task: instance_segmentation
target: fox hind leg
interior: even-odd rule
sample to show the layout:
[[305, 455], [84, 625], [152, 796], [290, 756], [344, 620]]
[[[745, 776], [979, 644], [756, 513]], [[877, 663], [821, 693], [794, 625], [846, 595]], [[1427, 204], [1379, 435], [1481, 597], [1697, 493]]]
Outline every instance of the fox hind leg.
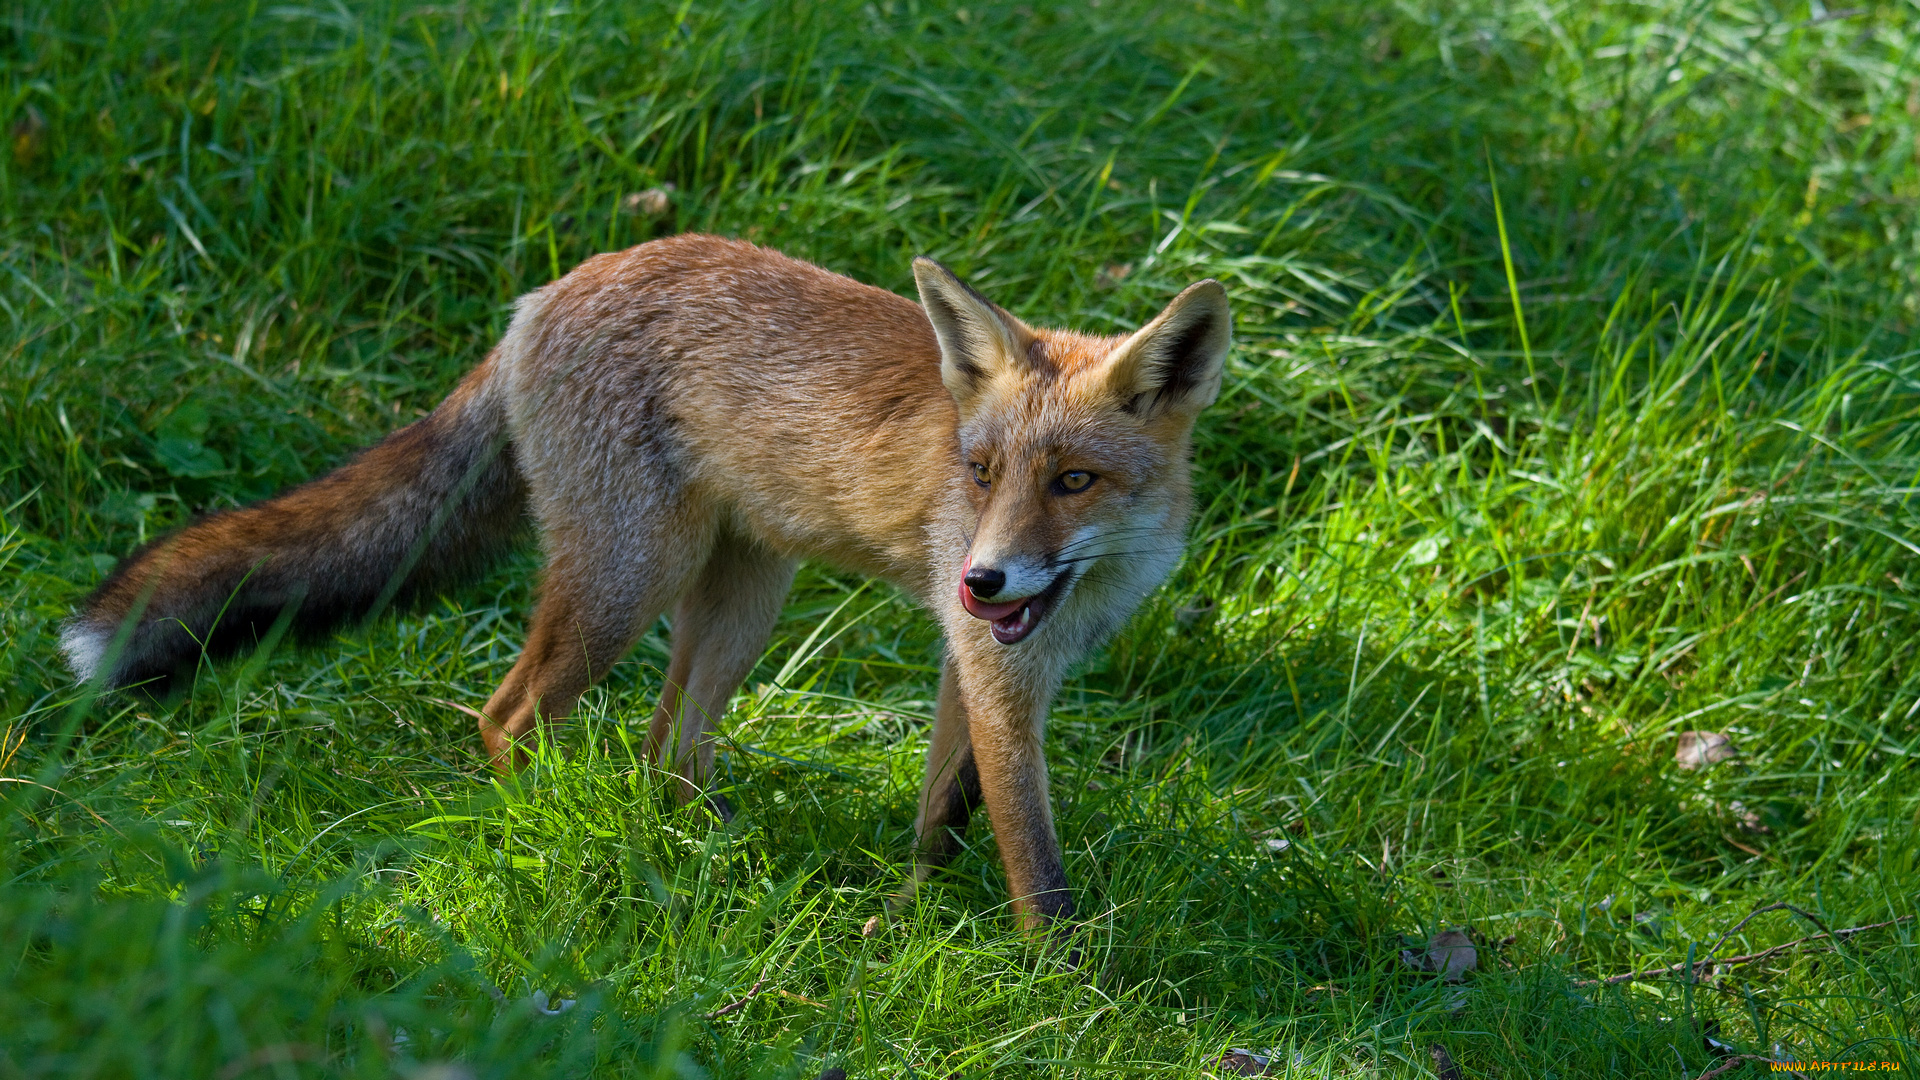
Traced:
[[527, 763], [529, 742], [537, 727], [566, 718], [588, 686], [601, 679], [677, 596], [684, 592], [711, 544], [711, 529], [680, 520], [678, 526], [616, 535], [616, 530], [550, 529], [547, 535], [549, 554], [525, 648], [485, 707], [479, 727], [495, 769], [504, 773]]
[[[792, 582], [798, 562], [772, 552], [756, 542], [735, 536], [722, 536], [676, 607], [672, 627], [672, 652], [663, 695], [650, 726], [648, 744], [653, 760], [676, 775], [680, 802], [693, 802], [710, 784], [714, 755], [713, 724], [722, 716], [731, 697], [763, 653]], [[732, 817], [724, 798], [708, 796], [709, 805], [724, 821]]]

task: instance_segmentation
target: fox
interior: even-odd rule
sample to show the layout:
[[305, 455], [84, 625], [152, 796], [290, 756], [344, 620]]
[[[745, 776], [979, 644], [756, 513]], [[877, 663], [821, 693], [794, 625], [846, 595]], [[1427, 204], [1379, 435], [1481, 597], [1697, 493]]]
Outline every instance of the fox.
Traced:
[[289, 632], [308, 639], [474, 577], [535, 527], [544, 559], [524, 649], [476, 716], [490, 766], [508, 776], [661, 616], [670, 612], [670, 658], [645, 745], [684, 805], [701, 801], [725, 820], [732, 808], [712, 787], [717, 721], [766, 648], [799, 564], [808, 559], [889, 582], [936, 618], [944, 638], [937, 702], [916, 816], [913, 872], [886, 905], [892, 915], [957, 854], [975, 810], [985, 803], [1018, 926], [1041, 929], [1075, 914], [1051, 810], [1042, 735], [1068, 668], [1116, 631], [1177, 563], [1191, 512], [1192, 437], [1197, 415], [1218, 398], [1233, 331], [1225, 288], [1212, 278], [1189, 285], [1133, 334], [1101, 335], [1029, 326], [926, 256], [912, 262], [919, 303], [746, 241], [687, 233], [596, 256], [517, 301], [504, 336], [435, 409], [324, 475], [254, 505], [215, 512], [130, 554], [62, 627], [62, 650], [76, 678], [92, 686], [166, 693], [201, 664]]

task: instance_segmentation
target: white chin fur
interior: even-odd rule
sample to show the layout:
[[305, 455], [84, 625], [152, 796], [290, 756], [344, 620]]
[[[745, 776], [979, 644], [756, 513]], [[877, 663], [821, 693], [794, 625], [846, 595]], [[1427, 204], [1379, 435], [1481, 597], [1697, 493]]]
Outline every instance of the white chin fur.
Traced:
[[66, 625], [61, 631], [60, 646], [69, 666], [80, 683], [89, 682], [96, 675], [110, 641], [110, 634], [103, 629], [76, 621]]

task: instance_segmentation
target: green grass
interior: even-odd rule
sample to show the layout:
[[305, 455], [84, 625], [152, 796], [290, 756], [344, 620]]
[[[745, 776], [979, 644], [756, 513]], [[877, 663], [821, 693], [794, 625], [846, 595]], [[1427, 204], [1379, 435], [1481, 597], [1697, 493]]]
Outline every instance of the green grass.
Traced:
[[[1920, 900], [1920, 323], [1920, 12], [1906, 2], [1842, 11], [1719, 0], [1353, 4], [636, 3], [271, 6], [9, 3], [0, 15], [10, 149], [0, 157], [0, 775], [1, 1077], [809, 1076], [837, 1063], [857, 1077], [1203, 1075], [1230, 1046], [1274, 1052], [1276, 1076], [1434, 1076], [1437, 1045], [1470, 1077], [1697, 1076], [1717, 1063], [1705, 1035], [1746, 1054], [1920, 1065], [1920, 940], [1912, 920], [1697, 980], [1581, 981], [1695, 959], [1761, 905], [1719, 956], [1913, 915]], [[87, 699], [58, 664], [57, 623], [119, 555], [194, 514], [270, 494], [428, 409], [504, 328], [511, 299], [592, 253], [687, 229], [746, 236], [906, 293], [912, 254], [932, 253], [1032, 321], [1118, 331], [1204, 274], [1227, 282], [1239, 325], [1228, 388], [1198, 431], [1199, 515], [1183, 567], [1061, 695], [1050, 737], [1057, 817], [1086, 923], [1080, 971], [1015, 934], [984, 817], [968, 852], [901, 926], [870, 940], [858, 933], [904, 870], [939, 646], [931, 621], [888, 591], [811, 566], [725, 727], [733, 828], [673, 807], [636, 750], [665, 661], [665, 628], [649, 636], [517, 785], [489, 781], [468, 718], [516, 656], [537, 564], [531, 552], [478, 585], [310, 649], [209, 666], [177, 707]], [[1398, 953], [1454, 925], [1478, 934], [1481, 964], [1458, 989], [1405, 966]], [[1701, 772], [1672, 761], [1682, 730], [1728, 732], [1742, 755]], [[627, 195], [673, 183], [666, 217], [628, 210]], [[535, 1011], [534, 991], [580, 1003], [557, 1017]]]

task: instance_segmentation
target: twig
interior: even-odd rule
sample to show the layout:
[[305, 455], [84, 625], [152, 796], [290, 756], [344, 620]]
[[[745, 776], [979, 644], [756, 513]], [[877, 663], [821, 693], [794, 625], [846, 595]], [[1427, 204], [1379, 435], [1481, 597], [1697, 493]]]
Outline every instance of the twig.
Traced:
[[1830, 933], [1830, 929], [1815, 916], [1789, 903], [1779, 902], [1755, 909], [1732, 928], [1722, 934], [1707, 951], [1710, 954], [1715, 951], [1756, 917], [1762, 914], [1778, 910], [1789, 910], [1813, 923], [1822, 933]]
[[1692, 968], [1691, 976], [1697, 979], [1717, 966], [1734, 966], [1759, 962], [1822, 939], [1839, 940], [1864, 932], [1910, 922], [1915, 916], [1908, 915], [1884, 922], [1848, 928], [1837, 931], [1827, 931], [1817, 918], [1790, 904], [1780, 903], [1756, 909], [1720, 938], [1712, 948], [1716, 948], [1759, 914], [1777, 910], [1791, 910], [1822, 927], [1822, 932], [1754, 953], [1719, 959], [1710, 956], [1704, 959], [1603, 978], [1577, 981], [1576, 986], [1611, 985], [1653, 977], [1686, 973]]
[[767, 980], [763, 977], [755, 982], [744, 996], [706, 1015], [705, 1019], [709, 1021], [719, 1019], [744, 1008], [760, 993]]

